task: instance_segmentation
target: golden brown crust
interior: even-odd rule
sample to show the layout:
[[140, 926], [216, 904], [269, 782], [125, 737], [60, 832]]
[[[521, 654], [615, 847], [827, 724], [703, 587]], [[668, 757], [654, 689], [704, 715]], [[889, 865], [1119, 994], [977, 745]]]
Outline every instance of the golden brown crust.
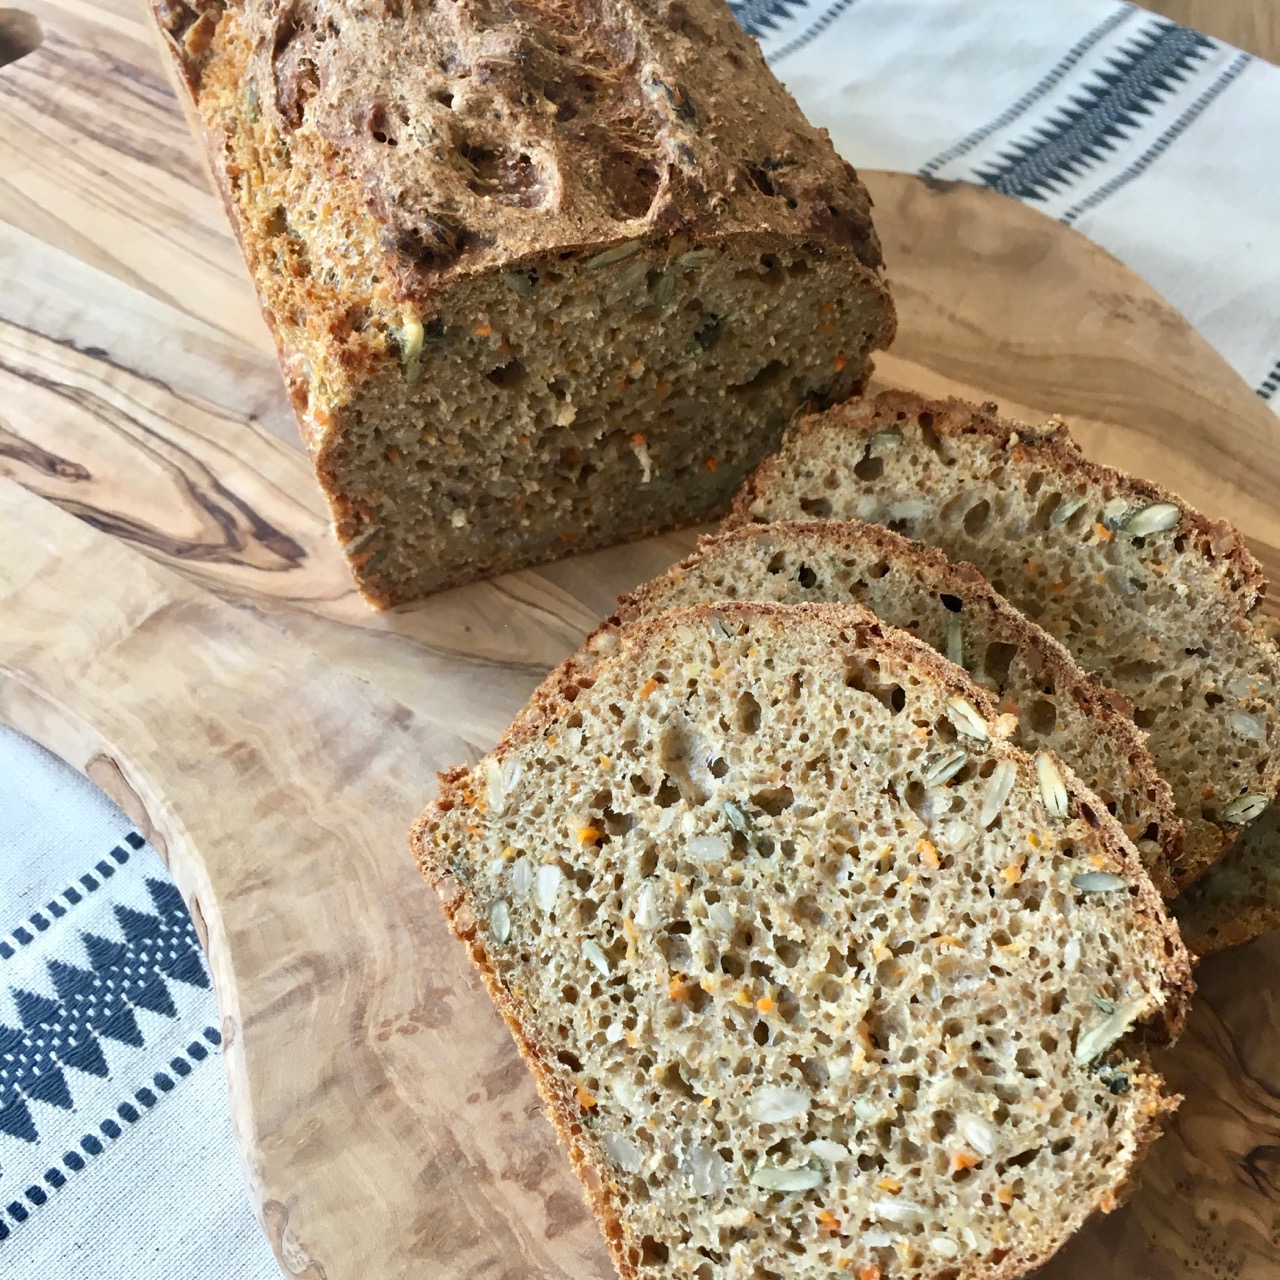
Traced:
[[856, 554], [870, 547], [887, 561], [910, 564], [940, 589], [963, 597], [967, 607], [997, 617], [1002, 631], [1015, 637], [1020, 648], [1034, 653], [1056, 682], [1120, 749], [1148, 797], [1162, 835], [1161, 856], [1147, 867], [1162, 895], [1173, 896], [1174, 888], [1167, 869], [1180, 855], [1183, 828], [1168, 788], [1148, 755], [1144, 733], [1132, 722], [1129, 700], [1080, 669], [1063, 646], [1007, 603], [973, 565], [953, 563], [935, 548], [911, 540], [882, 526], [856, 520], [816, 520], [799, 522], [781, 521], [768, 526], [746, 525], [700, 538], [699, 549], [659, 578], [619, 598], [616, 609], [534, 693], [522, 716], [556, 698], [567, 677], [580, 681], [609, 652], [618, 632], [655, 610], [654, 600], [661, 600], [672, 583], [718, 552], [761, 538], [813, 538]]
[[[1021, 446], [1025, 452], [1046, 460], [1065, 476], [1082, 478], [1140, 502], [1170, 503], [1180, 510], [1184, 527], [1194, 532], [1203, 555], [1233, 564], [1239, 585], [1238, 597], [1251, 614], [1267, 589], [1262, 569], [1239, 532], [1224, 520], [1213, 520], [1162, 486], [1088, 459], [1080, 450], [1064, 421], [1056, 416], [1037, 428], [1002, 417], [994, 401], [978, 406], [959, 399], [931, 400], [907, 391], [889, 390], [867, 399], [852, 400], [820, 414], [803, 415], [790, 428], [781, 453], [793, 447], [811, 433], [845, 429], [863, 431], [871, 420], [887, 423], [932, 414], [931, 429], [941, 436], [985, 436], [1001, 448]], [[745, 482], [721, 528], [726, 530], [757, 521], [750, 508], [776, 482], [781, 466], [779, 454], [765, 460]]]
[[[624, 1280], [636, 1274], [624, 1245], [617, 1188], [606, 1165], [581, 1140], [585, 1112], [580, 1101], [551, 1078], [532, 1017], [522, 1006], [518, 993], [508, 990], [477, 933], [475, 915], [463, 883], [437, 859], [432, 837], [441, 815], [458, 805], [471, 803], [483, 784], [473, 770], [459, 768], [441, 776], [441, 792], [414, 825], [409, 837], [420, 871], [438, 893], [452, 932], [464, 943], [535, 1077], [553, 1124], [583, 1184], [588, 1204], [601, 1222], [612, 1259]], [[682, 608], [638, 621], [622, 631], [622, 645], [612, 661], [627, 663], [631, 654], [679, 626], [704, 627], [714, 618], [774, 618], [824, 634], [832, 646], [872, 643], [915, 667], [947, 693], [967, 699], [1000, 735], [995, 700], [932, 649], [905, 632], [884, 625], [868, 610], [857, 604], [788, 605], [728, 602]], [[1122, 829], [1065, 765], [1060, 765], [1072, 809], [1093, 827], [1112, 863], [1135, 884], [1138, 911], [1154, 954], [1163, 954], [1165, 1002], [1149, 1024], [1134, 1029], [1121, 1047], [1145, 1061], [1144, 1038], [1163, 1043], [1181, 1033], [1193, 987], [1190, 959], [1160, 897]], [[576, 697], [593, 683], [596, 672], [582, 670], [573, 654], [543, 686], [543, 696], [513, 724], [489, 758], [499, 761], [521, 743], [540, 737], [568, 713]], [[1041, 1244], [1033, 1242], [982, 1271], [980, 1280], [1011, 1280], [1052, 1257], [1061, 1240]], [[1137, 1136], [1130, 1173], [1143, 1152], [1161, 1134], [1163, 1116], [1177, 1107], [1178, 1098], [1160, 1098], [1161, 1078], [1153, 1071], [1148, 1075], [1153, 1103]], [[1113, 1201], [1097, 1206], [1109, 1212], [1128, 1186], [1128, 1178], [1113, 1189]], [[978, 1273], [960, 1273], [961, 1280], [979, 1280]]]
[[[1178, 553], [1211, 568], [1225, 603], [1214, 609], [1219, 623], [1231, 628], [1256, 654], [1259, 667], [1273, 674], [1280, 670], [1280, 652], [1255, 619], [1266, 585], [1261, 568], [1239, 532], [1223, 521], [1213, 520], [1158, 484], [1130, 476], [1084, 457], [1059, 417], [1035, 428], [1000, 417], [995, 404], [976, 406], [957, 399], [929, 400], [906, 391], [887, 391], [873, 398], [847, 402], [823, 413], [803, 417], [792, 423], [780, 452], [761, 464], [745, 482], [721, 528], [727, 530], [766, 520], [771, 491], [786, 491], [787, 462], [804, 458], [819, 441], [846, 432], [859, 440], [908, 421], [939, 440], [982, 437], [1027, 473], [1039, 468], [1060, 479], [1060, 488], [1087, 485], [1131, 506], [1165, 503], [1177, 509]], [[1171, 864], [1179, 890], [1198, 879], [1238, 841], [1245, 827], [1203, 809], [1200, 784], [1190, 791], [1171, 777], [1187, 830], [1182, 861]], [[1247, 789], [1273, 797], [1280, 782], [1280, 756], [1260, 756], [1258, 776]], [[1219, 788], [1209, 786], [1202, 794], [1212, 800]], [[1224, 801], [1242, 793], [1222, 792]]]

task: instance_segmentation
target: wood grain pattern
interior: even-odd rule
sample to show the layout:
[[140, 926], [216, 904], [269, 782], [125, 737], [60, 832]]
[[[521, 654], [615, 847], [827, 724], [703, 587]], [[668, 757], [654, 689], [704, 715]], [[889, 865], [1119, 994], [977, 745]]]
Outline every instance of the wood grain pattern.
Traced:
[[1280, 62], [1280, 8], [1271, 0], [1140, 0], [1142, 6], [1182, 24], [1196, 29], [1273, 62]]
[[[404, 828], [431, 790], [433, 770], [486, 749], [534, 685], [626, 590], [685, 553], [693, 535], [652, 540], [446, 594], [413, 612], [376, 616], [360, 605], [333, 545], [236, 248], [202, 173], [134, 0], [39, 0], [40, 48], [0, 71], [0, 535], [0, 715], [86, 771], [120, 801], [165, 852], [210, 953], [229, 1043], [226, 1056], [236, 1127], [260, 1213], [285, 1271], [314, 1278], [606, 1276], [604, 1255], [515, 1052], [439, 920], [404, 851]], [[877, 173], [869, 176], [903, 324], [895, 352], [879, 362], [884, 382], [990, 398], [1033, 419], [1059, 410], [1098, 457], [1155, 477], [1242, 526], [1270, 573], [1280, 572], [1278, 422], [1165, 303], [1101, 251], [1032, 211], [985, 191]], [[1277, 1221], [1277, 943], [1271, 939], [1206, 966], [1207, 997], [1168, 1068], [1189, 1099], [1130, 1206], [1091, 1228], [1053, 1267], [1062, 1277], [1188, 1276], [1221, 1259], [1249, 1278], [1274, 1272]]]

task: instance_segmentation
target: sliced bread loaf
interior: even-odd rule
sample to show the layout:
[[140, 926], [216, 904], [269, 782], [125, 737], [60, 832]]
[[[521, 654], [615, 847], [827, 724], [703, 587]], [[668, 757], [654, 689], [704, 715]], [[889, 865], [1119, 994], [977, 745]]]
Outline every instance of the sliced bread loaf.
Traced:
[[[953, 565], [937, 550], [865, 521], [818, 520], [746, 527], [702, 540], [698, 552], [620, 602], [616, 613], [585, 645], [579, 659], [586, 664], [613, 650], [621, 627], [675, 606], [725, 600], [776, 601], [781, 603], [858, 602], [885, 622], [908, 631], [965, 668], [998, 699], [1000, 709], [1019, 718], [1011, 741], [1031, 753], [1047, 746], [1064, 758], [1118, 819], [1137, 846], [1152, 880], [1163, 893], [1173, 893], [1167, 862], [1181, 857], [1182, 829], [1168, 785], [1156, 770], [1125, 700], [1082, 671], [1063, 647], [1005, 602], [971, 565]], [[958, 750], [940, 771], [959, 769], [963, 754]]]
[[1280, 926], [1280, 805], [1273, 804], [1248, 827], [1240, 839], [1214, 867], [1177, 899], [1174, 908], [1186, 944], [1196, 955], [1205, 956], [1251, 940]]
[[362, 0], [151, 0], [279, 349], [282, 371], [343, 550], [363, 594], [384, 607], [457, 583], [718, 514], [802, 403], [843, 400], [866, 380], [870, 351], [888, 344], [895, 324], [865, 186], [772, 74], [759, 48], [720, 0], [500, 0], [371, 5]]
[[[673, 611], [627, 629], [615, 652], [582, 677], [567, 668], [559, 690], [474, 768], [452, 771], [411, 835], [418, 860], [526, 1057], [624, 1277], [865, 1276], [1002, 1280], [1046, 1260], [1095, 1208], [1110, 1208], [1171, 1103], [1142, 1054], [1140, 1027], [1162, 1036], [1180, 1025], [1190, 984], [1188, 958], [1133, 848], [1112, 818], [1048, 752], [1033, 759], [1004, 741], [995, 699], [922, 643], [851, 605], [726, 604]], [[969, 759], [942, 787], [930, 775], [961, 745]]]
[[1082, 666], [1131, 699], [1137, 724], [1148, 731], [1151, 755], [1169, 783], [1187, 832], [1182, 856], [1172, 868], [1176, 883], [1186, 885], [1216, 861], [1280, 788], [1275, 707], [1280, 699], [1280, 651], [1253, 620], [1264, 585], [1260, 568], [1237, 532], [1200, 514], [1165, 490], [1086, 460], [1058, 419], [1037, 429], [1001, 419], [992, 406], [927, 401], [908, 393], [892, 392], [795, 423], [780, 454], [761, 465], [738, 497], [731, 524], [829, 515], [874, 520], [976, 565], [998, 592], [1063, 644]]

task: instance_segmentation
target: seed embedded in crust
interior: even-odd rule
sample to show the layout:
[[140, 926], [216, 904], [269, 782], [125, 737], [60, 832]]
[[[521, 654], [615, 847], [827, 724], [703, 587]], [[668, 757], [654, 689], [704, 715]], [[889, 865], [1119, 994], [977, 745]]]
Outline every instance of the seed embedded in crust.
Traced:
[[1223, 806], [1222, 817], [1224, 821], [1237, 825], [1244, 825], [1254, 820], [1262, 814], [1270, 802], [1268, 796], [1261, 794], [1250, 794], [1239, 798]]
[[1041, 796], [1050, 817], [1061, 820], [1068, 817], [1069, 799], [1065, 784], [1053, 759], [1045, 752], [1038, 752], [1035, 758], [1036, 773]]
[[948, 706], [954, 726], [960, 733], [980, 741], [989, 741], [990, 733], [985, 722], [972, 704], [962, 697], [954, 697], [949, 701]]
[[587, 260], [583, 265], [587, 268], [598, 268], [618, 263], [631, 257], [641, 249], [641, 241], [633, 240], [620, 243], [602, 251]]
[[1175, 504], [1164, 502], [1159, 502], [1146, 505], [1130, 512], [1120, 521], [1119, 529], [1132, 538], [1143, 537], [1173, 529], [1177, 526], [1181, 518], [1181, 511]]

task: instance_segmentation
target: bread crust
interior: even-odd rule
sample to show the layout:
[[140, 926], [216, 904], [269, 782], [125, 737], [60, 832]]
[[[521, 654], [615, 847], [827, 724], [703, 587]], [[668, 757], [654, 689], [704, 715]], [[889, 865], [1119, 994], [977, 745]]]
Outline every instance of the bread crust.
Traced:
[[[860, 436], [914, 418], [940, 438], [982, 437], [1004, 451], [1019, 465], [1042, 467], [1071, 483], [1091, 484], [1134, 504], [1168, 503], [1179, 511], [1178, 532], [1188, 543], [1185, 553], [1222, 567], [1227, 607], [1217, 609], [1223, 625], [1233, 628], [1256, 649], [1261, 663], [1273, 671], [1280, 670], [1280, 650], [1254, 618], [1267, 587], [1262, 569], [1238, 531], [1224, 521], [1212, 519], [1160, 485], [1127, 474], [1084, 457], [1061, 418], [1056, 417], [1034, 428], [1002, 417], [994, 403], [977, 406], [958, 399], [929, 400], [910, 392], [891, 390], [872, 398], [847, 402], [820, 414], [803, 415], [792, 423], [779, 453], [765, 460], [744, 483], [720, 529], [727, 531], [767, 520], [759, 508], [784, 481], [786, 458], [804, 456], [810, 440], [844, 431]], [[1183, 863], [1171, 863], [1179, 891], [1206, 873], [1239, 839], [1244, 827], [1206, 819], [1188, 836]], [[1280, 755], [1270, 752], [1257, 789], [1274, 799], [1280, 790]]]
[[[516, 516], [482, 566], [425, 545], [426, 587], [398, 581], [385, 552], [364, 539], [382, 502], [351, 476], [353, 450], [370, 450], [361, 419], [370, 397], [381, 415], [386, 392], [455, 303], [488, 283], [619, 259], [589, 284], [603, 298], [633, 248], [679, 257], [712, 245], [740, 254], [838, 258], [869, 333], [853, 335], [827, 389], [837, 399], [860, 390], [868, 351], [891, 342], [896, 323], [865, 187], [770, 72], [759, 49], [717, 0], [520, 0], [394, 1], [372, 10], [366, 0], [244, 0], [149, 0], [182, 95], [197, 126], [276, 344], [289, 396], [357, 584], [369, 602], [382, 609], [469, 580], [620, 540], [606, 532], [559, 544], [522, 543]], [[708, 517], [707, 504], [681, 509], [622, 532], [631, 538]], [[501, 364], [462, 345], [458, 360]], [[386, 467], [412, 466], [392, 446]], [[500, 486], [476, 497], [511, 502]], [[470, 318], [458, 334], [485, 326]], [[443, 473], [458, 462], [440, 454]]]
[[[619, 630], [652, 612], [668, 586], [717, 553], [763, 538], [815, 540], [857, 554], [871, 548], [887, 561], [906, 564], [940, 590], [961, 596], [967, 605], [997, 619], [1001, 630], [1014, 638], [1020, 649], [1034, 653], [1043, 667], [1053, 673], [1056, 687], [1063, 691], [1117, 744], [1150, 799], [1147, 807], [1159, 824], [1162, 837], [1160, 857], [1149, 861], [1146, 868], [1163, 896], [1172, 897], [1175, 891], [1167, 866], [1177, 860], [1182, 844], [1183, 825], [1176, 812], [1171, 793], [1147, 752], [1146, 734], [1134, 724], [1129, 700], [1080, 668], [1063, 646], [1006, 602], [972, 564], [951, 562], [937, 549], [912, 540], [885, 527], [858, 520], [777, 521], [767, 526], [744, 525], [700, 538], [698, 550], [654, 580], [619, 598], [614, 613], [597, 627], [561, 669], [582, 674], [609, 652]], [[564, 678], [554, 674], [532, 695], [531, 706], [554, 694], [553, 682]]]
[[[584, 1106], [551, 1074], [530, 1013], [522, 1008], [518, 993], [509, 990], [487, 951], [464, 883], [441, 860], [432, 836], [444, 813], [467, 801], [467, 793], [480, 787], [482, 762], [471, 769], [461, 767], [440, 775], [440, 792], [415, 823], [408, 838], [419, 869], [438, 894], [451, 931], [462, 941], [532, 1073], [552, 1122], [583, 1185], [586, 1202], [600, 1222], [612, 1260], [623, 1280], [633, 1280], [638, 1271], [625, 1247], [619, 1189], [605, 1161], [584, 1142]], [[967, 699], [991, 725], [998, 740], [1002, 731], [994, 698], [928, 646], [907, 633], [885, 625], [858, 604], [785, 605], [759, 602], [731, 602], [674, 609], [623, 628], [619, 650], [605, 661], [623, 664], [678, 626], [705, 627], [714, 619], [775, 620], [787, 627], [809, 627], [835, 647], [873, 645], [916, 667], [946, 693]], [[1112, 859], [1136, 887], [1135, 905], [1145, 924], [1147, 944], [1162, 956], [1165, 1002], [1144, 1025], [1134, 1028], [1120, 1046], [1145, 1064], [1147, 1042], [1165, 1043], [1181, 1033], [1194, 987], [1189, 956], [1159, 894], [1121, 828], [1063, 762], [1058, 762], [1072, 808], [1086, 818]], [[1145, 1077], [1156, 1100], [1135, 1136], [1133, 1159], [1104, 1204], [1086, 1206], [1062, 1238], [1012, 1251], [995, 1265], [967, 1271], [939, 1263], [938, 1270], [955, 1280], [1012, 1280], [1048, 1260], [1096, 1207], [1109, 1212], [1125, 1193], [1134, 1167], [1181, 1099], [1158, 1097], [1163, 1082], [1153, 1069]], [[585, 672], [572, 654], [545, 684], [542, 698], [516, 720], [488, 758], [499, 762], [519, 745], [542, 736], [568, 714], [576, 698], [598, 678], [599, 666]]]

